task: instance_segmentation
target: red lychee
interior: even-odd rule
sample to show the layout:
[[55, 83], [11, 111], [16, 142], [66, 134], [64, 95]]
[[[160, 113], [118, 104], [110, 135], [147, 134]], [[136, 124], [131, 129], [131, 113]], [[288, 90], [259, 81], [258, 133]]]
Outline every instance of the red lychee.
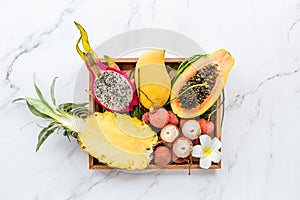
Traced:
[[215, 129], [214, 124], [213, 122], [206, 120], [203, 118], [202, 117], [199, 121], [199, 122], [201, 129], [201, 133], [204, 134], [209, 134], [213, 133], [214, 129]]

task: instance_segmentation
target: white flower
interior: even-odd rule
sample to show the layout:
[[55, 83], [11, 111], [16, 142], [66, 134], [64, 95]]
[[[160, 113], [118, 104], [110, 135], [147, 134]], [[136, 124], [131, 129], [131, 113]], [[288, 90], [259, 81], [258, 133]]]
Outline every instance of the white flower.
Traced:
[[216, 138], [211, 139], [210, 136], [206, 135], [201, 135], [199, 139], [200, 139], [200, 144], [202, 145], [196, 145], [193, 147], [192, 156], [195, 157], [200, 158], [200, 160], [199, 164], [201, 168], [207, 169], [211, 166], [211, 162], [218, 163], [221, 159], [221, 152], [217, 151], [221, 148], [221, 143], [219, 139], [215, 137]]

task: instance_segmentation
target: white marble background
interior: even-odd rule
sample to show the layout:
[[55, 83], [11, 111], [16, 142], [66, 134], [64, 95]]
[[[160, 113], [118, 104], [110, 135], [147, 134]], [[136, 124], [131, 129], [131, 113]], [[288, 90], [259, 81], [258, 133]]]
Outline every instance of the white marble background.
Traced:
[[[186, 199], [229, 200], [240, 199], [247, 200], [284, 199], [293, 200], [300, 199], [300, 157], [299, 152], [300, 132], [297, 128], [300, 116], [300, 0], [243, 0], [221, 0], [149, 1], [127, 0], [111, 1], [81, 0], [44, 0], [11, 1], [0, 0], [0, 7], [0, 128], [0, 193], [3, 200], [27, 200], [130, 199]], [[87, 155], [79, 147], [75, 140], [71, 143], [59, 135], [54, 135], [48, 139], [37, 154], [34, 150], [39, 129], [35, 123], [25, 126], [29, 122], [36, 120], [22, 103], [12, 104], [12, 99], [25, 95], [30, 96], [35, 95], [32, 83], [33, 72], [37, 74], [37, 81], [43, 91], [47, 91], [52, 79], [56, 76], [60, 77], [57, 83], [57, 94], [58, 102], [71, 101], [77, 74], [83, 63], [75, 52], [74, 44], [78, 37], [78, 32], [72, 23], [75, 20], [85, 25], [91, 36], [94, 47], [113, 36], [126, 31], [145, 27], [169, 29], [184, 34], [200, 44], [209, 53], [221, 48], [227, 48], [236, 59], [236, 64], [229, 77], [226, 87], [226, 112], [223, 131], [223, 165], [221, 170], [213, 171], [193, 171], [190, 177], [185, 171], [160, 171], [148, 174], [129, 174], [116, 171], [89, 171]]]

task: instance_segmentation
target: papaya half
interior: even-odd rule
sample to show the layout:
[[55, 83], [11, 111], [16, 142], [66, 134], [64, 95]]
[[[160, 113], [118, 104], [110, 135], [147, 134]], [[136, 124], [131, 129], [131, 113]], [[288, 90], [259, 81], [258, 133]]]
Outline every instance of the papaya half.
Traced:
[[172, 111], [182, 118], [191, 118], [199, 116], [208, 110], [215, 102], [219, 97], [223, 89], [230, 71], [234, 63], [234, 59], [229, 52], [224, 49], [221, 49], [209, 55], [196, 55], [182, 62], [177, 71], [178, 72], [172, 81], [172, 86], [170, 98]]

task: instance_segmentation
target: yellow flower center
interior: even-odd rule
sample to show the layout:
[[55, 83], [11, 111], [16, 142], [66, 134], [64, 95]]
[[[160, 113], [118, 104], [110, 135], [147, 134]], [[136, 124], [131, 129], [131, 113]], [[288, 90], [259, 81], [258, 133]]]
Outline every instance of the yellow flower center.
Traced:
[[209, 146], [204, 146], [202, 149], [203, 152], [206, 157], [210, 155], [213, 151], [213, 150], [214, 149]]

